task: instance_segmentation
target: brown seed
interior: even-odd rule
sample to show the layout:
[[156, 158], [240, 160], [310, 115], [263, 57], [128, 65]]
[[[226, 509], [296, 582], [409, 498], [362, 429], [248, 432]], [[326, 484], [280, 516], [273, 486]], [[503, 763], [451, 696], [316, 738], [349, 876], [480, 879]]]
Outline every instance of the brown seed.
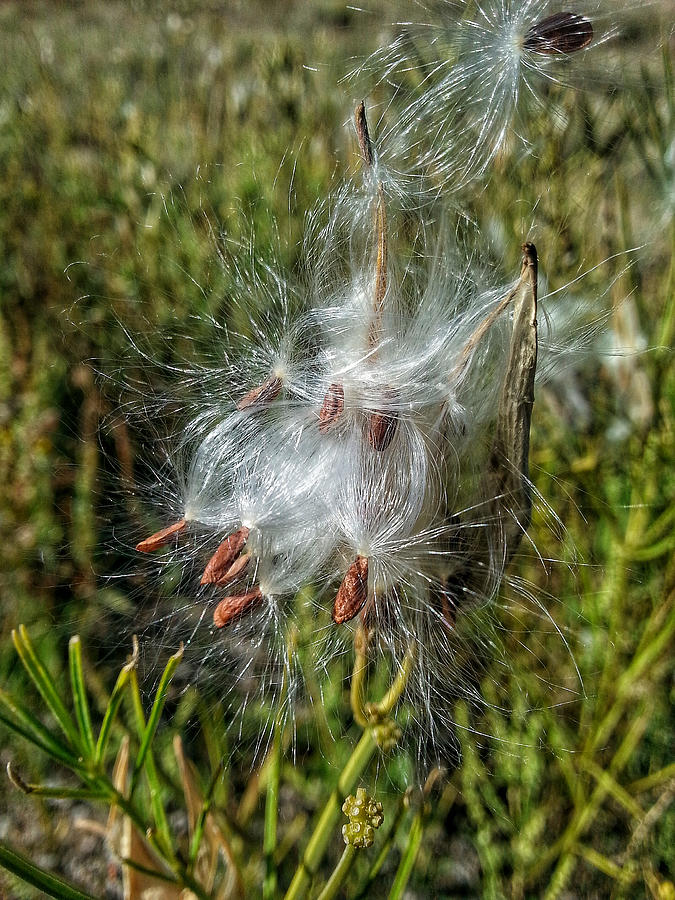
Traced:
[[249, 529], [243, 526], [229, 536], [220, 544], [208, 563], [201, 578], [201, 584], [214, 584], [218, 585], [230, 580], [234, 577], [229, 575], [233, 565], [239, 556], [249, 535]]
[[187, 521], [182, 519], [155, 533], [137, 544], [135, 550], [142, 552], [151, 552], [168, 544], [173, 537], [178, 535], [187, 527]]
[[257, 586], [245, 594], [229, 596], [220, 601], [214, 612], [213, 617], [214, 625], [218, 628], [222, 628], [234, 619], [242, 615], [262, 600], [263, 596], [260, 588]]
[[354, 618], [364, 605], [368, 597], [368, 557], [357, 556], [355, 562], [351, 564], [344, 577], [337, 594], [333, 609], [332, 617], [335, 624], [342, 624]]
[[535, 52], [549, 55], [562, 54], [569, 54], [583, 49], [589, 45], [593, 38], [593, 29], [590, 21], [585, 17], [568, 12], [560, 12], [552, 15], [531, 26], [525, 35], [522, 48]]
[[390, 444], [396, 432], [398, 421], [398, 414], [391, 412], [387, 413], [381, 412], [370, 413], [368, 427], [368, 436], [369, 442], [374, 449], [380, 451], [386, 450]]
[[247, 572], [251, 558], [251, 553], [242, 553], [222, 575], [218, 579], [215, 584], [220, 587], [224, 586], [237, 578], [242, 576]]
[[442, 588], [440, 591], [440, 602], [442, 617], [442, 624], [449, 630], [453, 630], [456, 624], [456, 603], [450, 594]]
[[249, 391], [237, 404], [237, 409], [242, 410], [255, 405], [260, 405], [272, 402], [280, 393], [282, 386], [282, 379], [276, 376], [270, 376], [265, 382]]
[[332, 383], [329, 387], [324, 399], [322, 407], [319, 415], [319, 429], [320, 433], [324, 434], [330, 431], [340, 418], [344, 410], [344, 390], [342, 384], [338, 383]]

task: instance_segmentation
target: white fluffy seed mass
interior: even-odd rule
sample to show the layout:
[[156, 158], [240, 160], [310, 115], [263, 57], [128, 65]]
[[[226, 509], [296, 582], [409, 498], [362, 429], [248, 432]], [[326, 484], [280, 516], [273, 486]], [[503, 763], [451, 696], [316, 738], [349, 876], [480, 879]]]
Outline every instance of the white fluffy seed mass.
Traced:
[[[356, 138], [363, 156], [360, 176], [343, 184], [309, 216], [300, 286], [271, 263], [258, 260], [253, 247], [226, 260], [239, 290], [236, 302], [250, 323], [247, 334], [218, 331], [220, 366], [187, 375], [201, 399], [186, 406], [181, 434], [166, 451], [176, 478], [167, 486], [167, 469], [157, 476], [173, 499], [159, 530], [136, 547], [179, 570], [188, 599], [167, 617], [181, 621], [181, 636], [198, 647], [200, 665], [216, 659], [223, 681], [236, 686], [238, 705], [257, 695], [291, 697], [300, 679], [292, 641], [313, 617], [314, 665], [327, 668], [348, 649], [357, 625], [396, 672], [413, 647], [416, 659], [407, 690], [413, 712], [432, 741], [441, 740], [439, 712], [457, 695], [477, 704], [483, 651], [494, 653], [498, 638], [480, 616], [499, 588], [507, 565], [529, 524], [530, 496], [527, 461], [536, 356], [537, 259], [533, 245], [524, 245], [523, 271], [503, 285], [476, 262], [480, 254], [455, 241], [456, 200], [446, 206], [443, 196], [472, 184], [483, 189], [518, 105], [519, 94], [592, 41], [591, 19], [575, 9], [561, 17], [552, 4], [523, 0], [428, 4], [432, 24], [405, 27], [392, 45], [371, 56], [358, 72], [393, 88], [392, 105], [403, 90], [408, 99], [395, 124], [383, 124], [381, 142], [371, 140], [362, 103], [356, 110]], [[430, 60], [424, 75], [411, 75], [410, 56]]]

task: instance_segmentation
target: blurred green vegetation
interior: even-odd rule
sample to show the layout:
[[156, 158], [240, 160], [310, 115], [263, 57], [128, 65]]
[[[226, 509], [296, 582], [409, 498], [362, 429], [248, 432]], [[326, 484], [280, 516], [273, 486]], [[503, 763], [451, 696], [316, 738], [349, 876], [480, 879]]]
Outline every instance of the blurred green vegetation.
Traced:
[[[353, 57], [375, 48], [388, 14], [364, 16], [333, 1], [258, 3], [5, 3], [0, 6], [0, 244], [0, 682], [32, 699], [11, 645], [10, 630], [25, 622], [57, 682], [67, 681], [66, 642], [72, 632], [83, 636], [85, 674], [99, 714], [129, 648], [114, 640], [121, 620], [130, 616], [138, 586], [104, 578], [129, 567], [114, 540], [114, 525], [141, 515], [119, 490], [133, 478], [143, 438], [132, 431], [116, 404], [121, 391], [105, 378], [123, 367], [131, 337], [141, 336], [165, 363], [181, 359], [210, 334], [209, 317], [229, 321], [228, 279], [215, 254], [210, 224], [237, 240], [255, 230], [257, 254], [276, 253], [289, 268], [298, 262], [304, 214], [353, 158], [346, 122], [354, 98], [335, 85]], [[408, 891], [418, 897], [673, 897], [674, 813], [673, 636], [675, 632], [675, 420], [673, 230], [674, 180], [672, 75], [657, 6], [643, 9], [617, 47], [625, 87], [617, 91], [600, 76], [582, 98], [550, 90], [557, 116], [531, 123], [538, 153], [517, 162], [507, 153], [497, 161], [504, 174], [467, 209], [491, 239], [485, 250], [513, 274], [524, 238], [535, 238], [552, 289], [599, 265], [582, 284], [589, 299], [602, 294], [609, 325], [627, 352], [618, 358], [587, 354], [537, 395], [531, 469], [538, 491], [565, 524], [565, 539], [550, 525], [542, 503], [532, 528], [534, 551], [524, 550], [503, 593], [503, 652], [482, 686], [497, 711], [460, 733], [463, 760], [434, 798]], [[282, 764], [281, 882], [288, 883], [307, 824], [350, 749], [316, 737], [301, 710], [297, 757]], [[72, 810], [21, 797], [6, 780], [1, 786], [0, 839], [48, 861], [49, 866], [104, 896], [105, 866], [73, 870]], [[215, 798], [230, 822], [252, 896], [260, 882], [264, 772], [251, 775], [249, 754], [235, 755]], [[181, 731], [206, 783], [226, 747], [225, 728], [195, 687], [171, 697], [158, 762], [170, 785], [178, 785], [170, 738]], [[390, 816], [411, 774], [405, 757], [393, 757], [378, 781]], [[52, 777], [45, 764], [1, 729], [3, 762], [12, 760], [35, 780]], [[340, 680], [325, 693], [327, 725], [337, 734], [349, 706]], [[399, 861], [395, 850], [370, 892], [385, 897]], [[517, 598], [519, 584], [541, 599], [551, 621]], [[10, 896], [32, 896], [5, 875], [0, 876]], [[638, 246], [629, 270], [619, 252]], [[589, 407], [583, 414], [568, 401], [578, 394]], [[17, 830], [36, 809], [34, 830]], [[453, 712], [460, 725], [470, 723], [461, 707]], [[161, 334], [190, 335], [168, 343]], [[136, 356], [124, 376], [134, 380]]]

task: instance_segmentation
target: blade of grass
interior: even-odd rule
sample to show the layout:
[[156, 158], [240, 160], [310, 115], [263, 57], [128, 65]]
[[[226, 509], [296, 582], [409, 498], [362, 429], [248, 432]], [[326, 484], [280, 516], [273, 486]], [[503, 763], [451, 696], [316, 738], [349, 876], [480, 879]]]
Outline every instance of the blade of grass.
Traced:
[[89, 787], [81, 788], [71, 788], [64, 786], [47, 786], [25, 782], [9, 761], [7, 765], [7, 775], [12, 784], [24, 794], [33, 794], [45, 797], [97, 800], [109, 799], [109, 791]]
[[204, 799], [203, 804], [196, 822], [189, 853], [189, 868], [191, 869], [196, 861], [203, 838], [206, 819], [214, 799], [214, 795], [218, 782], [222, 775], [224, 770], [224, 760], [221, 760], [212, 777]]
[[90, 759], [95, 759], [95, 744], [83, 672], [81, 644], [80, 637], [76, 635], [70, 638], [69, 647], [69, 667], [75, 714], [81, 738], [82, 743], [86, 749], [86, 756]]

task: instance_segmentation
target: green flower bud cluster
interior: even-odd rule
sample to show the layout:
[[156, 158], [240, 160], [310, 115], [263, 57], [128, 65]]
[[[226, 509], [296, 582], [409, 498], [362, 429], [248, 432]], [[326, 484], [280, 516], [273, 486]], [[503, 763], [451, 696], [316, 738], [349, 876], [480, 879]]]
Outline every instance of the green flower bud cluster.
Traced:
[[399, 742], [402, 736], [402, 730], [392, 719], [386, 719], [373, 727], [373, 736], [378, 747], [385, 753], [393, 751]]
[[342, 832], [345, 843], [359, 849], [363, 849], [371, 846], [374, 840], [374, 831], [383, 823], [383, 809], [381, 803], [368, 796], [364, 788], [358, 788], [355, 796], [351, 795], [347, 797], [342, 807], [342, 811], [346, 814], [350, 822], [342, 827]]

